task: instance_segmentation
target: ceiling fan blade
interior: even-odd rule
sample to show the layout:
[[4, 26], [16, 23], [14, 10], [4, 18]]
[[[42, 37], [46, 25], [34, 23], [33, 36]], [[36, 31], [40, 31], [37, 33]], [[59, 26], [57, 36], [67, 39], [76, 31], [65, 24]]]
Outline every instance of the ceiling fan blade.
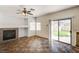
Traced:
[[32, 8], [29, 10], [34, 11], [36, 10]]
[[34, 15], [30, 13], [29, 15]]
[[28, 11], [26, 12], [30, 12], [32, 11]]
[[32, 13], [28, 13], [26, 14], [33, 15]]

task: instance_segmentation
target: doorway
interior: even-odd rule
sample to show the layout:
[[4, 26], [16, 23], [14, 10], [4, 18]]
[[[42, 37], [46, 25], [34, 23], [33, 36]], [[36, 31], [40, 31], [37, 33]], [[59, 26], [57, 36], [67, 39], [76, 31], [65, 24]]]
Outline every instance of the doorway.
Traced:
[[73, 44], [72, 43], [71, 37], [72, 38], [71, 32], [72, 28], [71, 24], [72, 22], [72, 18], [65, 18], [67, 19], [63, 19], [51, 21], [51, 33], [50, 31], [51, 36], [51, 40], [55, 40], [69, 44]]

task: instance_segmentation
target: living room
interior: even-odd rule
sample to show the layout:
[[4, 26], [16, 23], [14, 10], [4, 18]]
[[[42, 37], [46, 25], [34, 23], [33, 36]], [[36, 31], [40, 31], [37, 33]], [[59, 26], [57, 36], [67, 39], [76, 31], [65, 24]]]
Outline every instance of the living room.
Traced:
[[[0, 52], [3, 53], [74, 53], [79, 52], [79, 47], [78, 49], [79, 43], [78, 35], [79, 33], [78, 29], [79, 25], [78, 22], [79, 16], [78, 18], [79, 14], [78, 15], [79, 6], [77, 5], [48, 5], [50, 6], [46, 5], [0, 5]], [[67, 20], [69, 21], [66, 21]]]

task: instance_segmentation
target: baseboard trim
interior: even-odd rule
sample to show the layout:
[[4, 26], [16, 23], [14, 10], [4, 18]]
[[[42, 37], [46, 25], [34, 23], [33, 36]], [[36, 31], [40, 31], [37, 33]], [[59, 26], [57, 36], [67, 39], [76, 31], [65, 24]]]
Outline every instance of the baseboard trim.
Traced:
[[48, 39], [48, 38], [37, 35], [34, 35], [34, 36], [46, 39]]
[[48, 38], [37, 35], [32, 35], [34, 36], [29, 36], [28, 38], [34, 37], [45, 38], [43, 39], [48, 39]]

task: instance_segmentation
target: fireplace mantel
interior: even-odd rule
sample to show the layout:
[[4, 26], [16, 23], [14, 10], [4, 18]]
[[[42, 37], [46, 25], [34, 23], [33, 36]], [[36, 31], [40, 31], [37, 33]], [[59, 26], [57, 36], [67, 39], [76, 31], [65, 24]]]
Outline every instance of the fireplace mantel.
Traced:
[[28, 26], [26, 25], [16, 26], [12, 26], [8, 25], [10, 26], [7, 26], [3, 27], [5, 26], [0, 26], [0, 28], [28, 28]]

